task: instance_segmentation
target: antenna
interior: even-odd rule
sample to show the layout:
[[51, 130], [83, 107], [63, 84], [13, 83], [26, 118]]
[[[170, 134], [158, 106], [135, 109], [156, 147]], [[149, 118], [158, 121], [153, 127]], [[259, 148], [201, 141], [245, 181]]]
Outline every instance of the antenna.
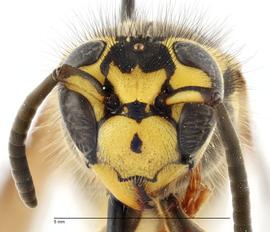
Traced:
[[121, 18], [122, 22], [133, 18], [134, 17], [135, 5], [135, 0], [122, 0], [121, 9]]

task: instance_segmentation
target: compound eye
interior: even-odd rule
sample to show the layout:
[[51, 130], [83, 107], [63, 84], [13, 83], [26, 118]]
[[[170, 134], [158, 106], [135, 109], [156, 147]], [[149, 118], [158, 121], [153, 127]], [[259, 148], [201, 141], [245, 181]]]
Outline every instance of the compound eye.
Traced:
[[63, 87], [59, 91], [59, 96], [61, 113], [66, 127], [71, 138], [75, 144], [78, 149], [83, 153], [87, 161], [87, 164], [92, 164], [96, 163], [96, 156], [97, 134], [97, 124], [94, 112], [92, 106], [86, 98], [80, 94]]
[[96, 63], [102, 54], [105, 48], [105, 43], [102, 41], [92, 41], [94, 42], [89, 42], [82, 45], [77, 48], [70, 54], [65, 62], [65, 64], [66, 64], [79, 68], [77, 67], [87, 66]]
[[[169, 95], [166, 101], [169, 105], [178, 103], [193, 102], [201, 102], [212, 106], [222, 102], [224, 93], [223, 79], [221, 70], [219, 66], [213, 56], [204, 48], [197, 44], [190, 42], [184, 41], [174, 42], [173, 49], [175, 54], [178, 62], [185, 67], [189, 67], [195, 69], [194, 74], [196, 69], [202, 71], [203, 75], [198, 73], [195, 75], [196, 79], [190, 77], [190, 79], [186, 78], [184, 82], [179, 76], [178, 78], [178, 87], [174, 89], [173, 93]], [[187, 74], [185, 75], [191, 74], [186, 70]]]
[[185, 164], [192, 164], [195, 154], [205, 143], [215, 125], [214, 112], [213, 107], [203, 104], [185, 104], [182, 111], [178, 125], [178, 145], [181, 155], [181, 162]]

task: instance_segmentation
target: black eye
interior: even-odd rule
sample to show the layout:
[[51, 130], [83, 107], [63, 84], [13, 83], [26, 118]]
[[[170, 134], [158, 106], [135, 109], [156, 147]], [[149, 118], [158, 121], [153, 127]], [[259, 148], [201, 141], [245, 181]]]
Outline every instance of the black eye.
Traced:
[[105, 43], [102, 41], [93, 41], [84, 44], [75, 49], [69, 56], [66, 61], [65, 64], [68, 64], [74, 67], [80, 67], [90, 65], [95, 63], [100, 57], [103, 52], [105, 47]]
[[191, 164], [192, 166], [192, 161], [194, 157], [194, 154], [206, 141], [215, 124], [213, 108], [207, 105], [201, 104], [185, 104], [182, 110], [180, 118], [178, 125], [178, 144], [181, 155], [181, 162], [187, 164]]
[[86, 98], [79, 94], [73, 91], [67, 89], [63, 87], [59, 91], [59, 96], [61, 113], [66, 127], [71, 138], [77, 147], [84, 155], [88, 162], [88, 163], [92, 164], [96, 163], [97, 158], [96, 157], [97, 133], [97, 124], [95, 116], [93, 109], [91, 105]]

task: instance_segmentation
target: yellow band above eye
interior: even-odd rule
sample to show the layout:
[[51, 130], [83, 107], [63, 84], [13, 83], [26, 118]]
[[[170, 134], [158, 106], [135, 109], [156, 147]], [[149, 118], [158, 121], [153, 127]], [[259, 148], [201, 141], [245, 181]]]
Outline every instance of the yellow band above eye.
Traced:
[[166, 103], [167, 105], [171, 105], [181, 103], [201, 103], [205, 100], [201, 93], [195, 90], [185, 90], [187, 91], [182, 91], [177, 93], [166, 99]]
[[96, 120], [99, 121], [104, 115], [104, 106], [103, 101], [104, 97], [100, 94], [98, 92], [96, 88], [86, 79], [79, 76], [74, 75], [69, 78], [67, 78], [65, 83], [65, 87], [80, 94], [86, 98], [92, 106], [95, 113]]
[[67, 79], [65, 85], [68, 89], [72, 90], [81, 94], [85, 96], [86, 97], [90, 96], [95, 98], [100, 101], [103, 101], [103, 97], [102, 95], [98, 93], [97, 89], [87, 80], [86, 79], [79, 76], [72, 76], [68, 78]]

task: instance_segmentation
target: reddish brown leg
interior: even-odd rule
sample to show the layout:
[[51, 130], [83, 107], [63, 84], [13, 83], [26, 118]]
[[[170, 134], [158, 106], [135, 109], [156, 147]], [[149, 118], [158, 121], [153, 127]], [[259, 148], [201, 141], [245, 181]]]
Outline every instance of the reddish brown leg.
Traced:
[[210, 194], [210, 190], [207, 187], [207, 186], [202, 183], [201, 174], [201, 166], [199, 165], [190, 171], [190, 179], [186, 194], [182, 202], [181, 203], [182, 208], [187, 215], [191, 217], [195, 215], [198, 211], [204, 202], [206, 201]]

